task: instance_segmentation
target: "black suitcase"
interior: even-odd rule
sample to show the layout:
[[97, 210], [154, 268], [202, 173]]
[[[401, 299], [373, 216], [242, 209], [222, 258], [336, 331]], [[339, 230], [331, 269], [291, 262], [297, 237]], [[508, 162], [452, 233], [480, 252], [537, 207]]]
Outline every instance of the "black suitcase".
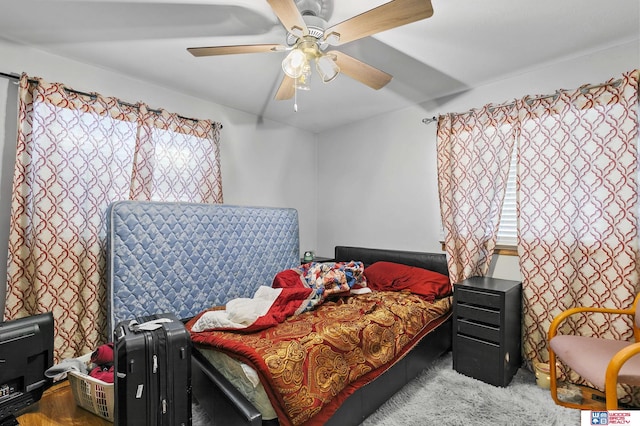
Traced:
[[120, 322], [114, 330], [115, 389], [115, 424], [122, 426], [126, 425], [171, 426], [188, 426], [192, 425], [191, 349], [192, 345], [189, 333], [182, 322], [172, 314], [158, 314]]

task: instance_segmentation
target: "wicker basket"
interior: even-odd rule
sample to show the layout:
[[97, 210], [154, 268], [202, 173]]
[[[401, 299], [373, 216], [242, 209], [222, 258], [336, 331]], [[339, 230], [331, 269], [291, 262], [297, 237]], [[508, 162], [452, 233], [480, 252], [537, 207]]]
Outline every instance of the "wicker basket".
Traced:
[[[111, 422], [114, 422], [114, 387], [113, 383], [107, 383], [84, 374], [74, 371], [69, 371], [67, 375], [76, 404], [81, 407]], [[87, 356], [86, 355], [79, 358], [81, 359]]]

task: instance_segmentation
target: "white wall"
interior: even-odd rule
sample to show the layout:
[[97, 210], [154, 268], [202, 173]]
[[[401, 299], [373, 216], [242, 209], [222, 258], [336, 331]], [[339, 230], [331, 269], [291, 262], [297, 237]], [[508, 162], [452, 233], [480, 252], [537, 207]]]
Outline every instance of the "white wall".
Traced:
[[[26, 73], [33, 77], [40, 77], [51, 82], [61, 82], [71, 88], [82, 91], [95, 91], [107, 96], [114, 96], [128, 102], [142, 101], [156, 108], [160, 107], [185, 116], [197, 118], [208, 118], [222, 123], [224, 127], [221, 132], [221, 163], [224, 200], [226, 204], [296, 208], [299, 214], [301, 251], [317, 246], [316, 224], [317, 208], [314, 195], [316, 191], [316, 135], [296, 128], [260, 119], [256, 116], [202, 100], [105, 70], [46, 53], [27, 47], [0, 40], [0, 71], [6, 73]], [[11, 173], [4, 172], [13, 168], [15, 141], [12, 136], [4, 136], [16, 126], [11, 117], [7, 124], [5, 105], [15, 100], [15, 86], [12, 91], [6, 88], [14, 85], [0, 77], [0, 162], [2, 166], [0, 204], [6, 206], [10, 203]], [[3, 207], [0, 211], [0, 251], [6, 246], [6, 239], [9, 210]], [[0, 312], [3, 312], [5, 276], [0, 266]]]
[[[542, 65], [536, 68], [460, 94], [332, 130], [321, 134], [318, 141], [318, 255], [331, 256], [335, 245], [349, 245], [422, 251], [441, 252], [440, 242], [441, 237], [436, 165], [436, 124], [423, 125], [421, 119], [451, 112], [461, 112], [490, 103], [500, 104], [528, 95], [553, 93], [557, 89], [572, 89], [586, 83], [597, 84], [640, 66], [640, 47], [637, 40], [627, 44], [554, 63]], [[521, 279], [516, 256], [497, 256], [490, 272], [492, 276], [510, 279]]]

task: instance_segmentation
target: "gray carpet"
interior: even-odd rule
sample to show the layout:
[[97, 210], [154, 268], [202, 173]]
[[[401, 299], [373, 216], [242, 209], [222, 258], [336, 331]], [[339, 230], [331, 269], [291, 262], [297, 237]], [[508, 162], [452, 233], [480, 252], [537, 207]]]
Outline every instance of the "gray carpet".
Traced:
[[213, 425], [208, 416], [204, 410], [199, 404], [197, 400], [194, 397], [192, 407], [192, 426], [206, 426]]
[[552, 400], [549, 391], [536, 386], [534, 374], [524, 369], [520, 369], [510, 384], [504, 388], [496, 387], [458, 373], [452, 369], [452, 360], [450, 352], [411, 382], [362, 423], [362, 426], [382, 425], [387, 426], [436, 425], [459, 426], [520, 426], [529, 425], [562, 426], [575, 426], [580, 424], [580, 411], [558, 406]]
[[[521, 368], [507, 388], [495, 387], [455, 372], [452, 368], [451, 354], [449, 353], [436, 362], [433, 367], [425, 371], [401, 390], [361, 424], [361, 426], [423, 426], [427, 425], [450, 426], [518, 426], [533, 425], [556, 426], [575, 426], [580, 424], [580, 411], [557, 406], [551, 398], [549, 391], [536, 386], [534, 374]], [[203, 410], [195, 402], [193, 412], [194, 426], [204, 426], [210, 424]]]

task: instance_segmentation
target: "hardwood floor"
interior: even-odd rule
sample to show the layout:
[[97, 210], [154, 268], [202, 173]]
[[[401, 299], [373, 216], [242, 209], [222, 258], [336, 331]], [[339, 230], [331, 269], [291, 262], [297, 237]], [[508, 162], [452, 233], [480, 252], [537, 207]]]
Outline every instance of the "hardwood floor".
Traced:
[[69, 382], [65, 381], [55, 385], [46, 391], [40, 401], [20, 412], [17, 418], [20, 426], [113, 426], [113, 423], [109, 422], [94, 414], [76, 405]]

